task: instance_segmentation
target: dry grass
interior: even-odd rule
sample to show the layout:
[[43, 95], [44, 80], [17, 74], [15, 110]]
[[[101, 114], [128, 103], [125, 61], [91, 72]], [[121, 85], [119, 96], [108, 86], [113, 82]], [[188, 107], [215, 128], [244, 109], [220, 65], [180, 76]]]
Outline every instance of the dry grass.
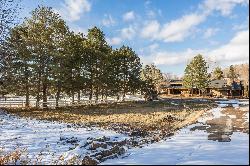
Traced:
[[117, 131], [117, 132], [130, 134], [134, 131], [140, 131], [144, 132], [144, 136], [148, 135], [152, 135], [151, 132], [154, 133], [160, 131], [166, 133], [182, 127], [194, 121], [201, 115], [203, 111], [214, 105], [209, 102], [196, 102], [188, 100], [166, 100], [168, 101], [148, 102], [127, 102], [123, 103], [106, 105], [104, 104], [95, 106], [68, 107], [57, 109], [22, 109], [5, 109], [7, 112], [16, 114], [22, 117], [29, 117], [34, 118], [40, 120], [44, 120], [57, 121], [76, 124], [82, 124], [88, 126], [96, 126]]
[[79, 156], [75, 156], [69, 159], [70, 160], [65, 160], [63, 156], [61, 156], [57, 158], [55, 158], [50, 161], [46, 161], [46, 157], [42, 152], [41, 152], [35, 156], [34, 155], [32, 160], [30, 156], [28, 155], [30, 155], [27, 151], [27, 149], [21, 149], [17, 147], [16, 147], [14, 151], [6, 153], [3, 149], [0, 148], [0, 165], [45, 165], [45, 160], [46, 162], [46, 165], [81, 165], [82, 161]]
[[21, 156], [24, 151], [17, 148], [15, 151], [7, 153], [8, 154], [3, 154], [3, 150], [0, 150], [0, 165], [4, 165], [12, 163], [15, 164], [20, 160]]
[[[193, 123], [203, 114], [205, 110], [209, 109], [214, 106], [211, 102], [198, 102], [187, 100], [166, 100], [168, 101], [152, 102], [129, 102], [116, 104], [92, 106], [68, 107], [57, 109], [33, 109], [35, 108], [27, 109], [4, 109], [9, 113], [24, 117], [34, 118], [40, 120], [44, 120], [64, 122], [71, 124], [79, 124], [89, 126], [97, 126], [105, 129], [109, 129], [132, 136], [129, 142], [129, 146], [140, 146], [146, 143], [150, 143], [159, 141], [165, 138], [177, 130], [189, 124]], [[18, 161], [23, 165], [32, 163], [31, 161], [20, 149], [2, 156], [0, 150], [0, 165], [9, 164], [14, 164]], [[81, 164], [81, 161], [77, 157], [67, 161], [60, 157], [57, 161], [52, 161], [51, 164]], [[31, 164], [41, 164], [42, 156], [37, 156], [36, 160], [37, 161]]]

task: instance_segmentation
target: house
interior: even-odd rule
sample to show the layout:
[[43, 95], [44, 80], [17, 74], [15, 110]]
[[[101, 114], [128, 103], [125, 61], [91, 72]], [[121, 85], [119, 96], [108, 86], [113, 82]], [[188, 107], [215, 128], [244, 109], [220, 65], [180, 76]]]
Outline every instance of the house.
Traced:
[[168, 83], [164, 84], [162, 84], [161, 89], [161, 94], [168, 95], [184, 95], [188, 93], [189, 93], [189, 89], [183, 86], [183, 81], [181, 80], [170, 80]]
[[[244, 88], [241, 81], [236, 81], [230, 82], [226, 79], [221, 79], [223, 80], [211, 80], [208, 87], [206, 89], [206, 95], [213, 97], [242, 97], [244, 94]], [[160, 93], [163, 95], [172, 95], [189, 96], [191, 95], [190, 91], [191, 90], [183, 86], [183, 81], [181, 80], [170, 80], [168, 83], [162, 84], [160, 89], [161, 89]], [[199, 93], [199, 89], [195, 88], [193, 90], [193, 95], [198, 95]]]
[[224, 79], [220, 80], [211, 80], [211, 82], [209, 84], [208, 91], [210, 92], [211, 96], [216, 97], [220, 97], [227, 96], [229, 95], [230, 87], [228, 84], [228, 81]]

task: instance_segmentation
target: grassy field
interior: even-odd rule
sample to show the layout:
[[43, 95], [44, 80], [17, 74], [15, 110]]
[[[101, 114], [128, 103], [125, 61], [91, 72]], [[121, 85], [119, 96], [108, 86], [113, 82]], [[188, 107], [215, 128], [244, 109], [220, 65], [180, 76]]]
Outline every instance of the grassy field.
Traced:
[[[173, 135], [175, 131], [185, 126], [196, 122], [199, 117], [206, 111], [218, 105], [211, 100], [183, 99], [167, 99], [163, 101], [141, 102], [128, 102], [83, 106], [67, 107], [55, 109], [40, 109], [34, 108], [24, 109], [4, 108], [5, 112], [25, 118], [32, 118], [32, 119], [53, 121], [67, 123], [64, 129], [75, 127], [98, 127], [105, 129], [112, 130], [130, 137], [126, 140], [115, 142], [111, 149], [102, 152], [113, 154], [120, 153], [115, 151], [114, 146], [119, 146], [119, 149], [124, 149], [124, 146], [131, 147], [143, 147], [144, 145], [154, 143]], [[15, 163], [16, 160], [20, 160], [22, 152], [17, 150], [6, 154], [0, 157], [0, 164], [11, 163]], [[91, 159], [90, 161], [85, 159], [80, 162], [88, 163], [96, 160]], [[97, 143], [94, 141], [95, 146], [106, 144], [106, 142]], [[98, 161], [99, 163], [105, 158], [106, 154]]]
[[195, 122], [198, 117], [206, 110], [212, 108], [214, 105], [213, 101], [205, 100], [175, 99], [167, 99], [163, 101], [141, 102], [129, 102], [117, 103], [106, 105], [104, 104], [92, 106], [68, 107], [53, 109], [37, 109], [33, 108], [27, 109], [5, 109], [8, 113], [12, 113], [22, 117], [29, 117], [41, 120], [57, 121], [69, 123], [75, 125], [94, 126], [114, 130], [119, 133], [123, 133], [132, 136], [146, 138], [150, 138], [151, 141], [157, 141], [171, 134], [176, 130], [188, 124]]

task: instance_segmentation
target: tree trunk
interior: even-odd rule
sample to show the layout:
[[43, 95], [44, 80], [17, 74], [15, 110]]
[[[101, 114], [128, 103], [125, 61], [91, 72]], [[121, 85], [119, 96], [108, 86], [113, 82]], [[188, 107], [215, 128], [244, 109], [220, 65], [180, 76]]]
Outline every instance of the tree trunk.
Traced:
[[102, 90], [101, 95], [101, 99], [103, 102], [104, 98], [104, 90]]
[[80, 103], [80, 99], [81, 95], [80, 89], [77, 94], [78, 99], [78, 103]]
[[26, 79], [25, 84], [25, 92], [26, 90], [25, 94], [26, 98], [25, 107], [29, 107], [29, 81], [28, 80], [29, 76], [28, 72], [28, 68], [26, 65], [25, 70], [25, 81]]
[[26, 98], [25, 107], [29, 107], [30, 104], [29, 99], [29, 87], [26, 83]]
[[93, 94], [93, 87], [91, 83], [90, 93], [89, 100], [92, 100]]
[[122, 101], [126, 100], [125, 99], [126, 91], [126, 85], [124, 84], [123, 88], [123, 92]]
[[126, 95], [125, 91], [123, 94], [123, 98], [122, 101], [125, 101], [125, 93]]
[[96, 93], [96, 101], [100, 100], [99, 99], [99, 88], [97, 86]]
[[26, 83], [26, 91], [25, 96], [26, 100], [25, 103], [25, 107], [29, 107], [30, 105], [30, 99], [29, 101], [30, 95], [29, 91], [29, 87]]
[[36, 103], [36, 107], [39, 107], [40, 97], [41, 81], [41, 73], [39, 72], [38, 76], [38, 80], [37, 91], [37, 95], [36, 99], [37, 99]]
[[62, 81], [58, 81], [57, 86], [56, 100], [56, 107], [57, 109], [59, 105], [58, 102], [60, 98], [61, 90], [61, 85], [62, 87], [61, 82]]
[[75, 99], [74, 101], [74, 92], [72, 90], [72, 101], [74, 104]]
[[45, 81], [43, 84], [43, 108], [47, 108], [47, 84]]

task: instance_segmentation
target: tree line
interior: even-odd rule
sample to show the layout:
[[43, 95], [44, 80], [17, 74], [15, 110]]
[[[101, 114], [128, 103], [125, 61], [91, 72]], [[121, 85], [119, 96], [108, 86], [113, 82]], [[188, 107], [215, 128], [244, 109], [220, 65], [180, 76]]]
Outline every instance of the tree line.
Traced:
[[[191, 61], [186, 67], [184, 72], [183, 83], [184, 87], [190, 89], [191, 96], [193, 93], [194, 88], [199, 90], [199, 95], [203, 95], [206, 91], [206, 87], [207, 89], [211, 80], [220, 80], [226, 77], [229, 78], [230, 82], [232, 83], [238, 79], [239, 78], [239, 74], [237, 74], [233, 65], [230, 65], [229, 69], [230, 70], [226, 73], [223, 72], [221, 67], [218, 66], [214, 68], [214, 70], [210, 73], [208, 72], [208, 68], [209, 68], [208, 64], [202, 55], [198, 54], [198, 55], [194, 57]], [[244, 83], [244, 89], [247, 89], [248, 84]]]
[[82, 95], [88, 95], [90, 100], [98, 100], [107, 98], [109, 96], [116, 97], [124, 100], [126, 94], [140, 93], [149, 96], [152, 91], [147, 91], [147, 85], [154, 89], [155, 87], [152, 80], [144, 79], [141, 78], [142, 66], [140, 59], [133, 49], [127, 46], [123, 46], [115, 50], [106, 42], [104, 33], [99, 28], [95, 27], [88, 30], [88, 33], [85, 37], [83, 34], [70, 31], [64, 20], [57, 13], [53, 12], [52, 8], [41, 6], [32, 11], [30, 18], [27, 18], [20, 24], [11, 29], [9, 35], [1, 45], [0, 50], [1, 61], [0, 62], [1, 94], [13, 94], [26, 96], [26, 106], [29, 106], [29, 102], [30, 96], [35, 96], [37, 101], [43, 100], [43, 106], [46, 107], [47, 98], [50, 94], [55, 96], [57, 107], [62, 93], [71, 96], [74, 102], [76, 93], [78, 102]]
[[[49, 7], [41, 6], [32, 11], [30, 18], [26, 18], [22, 23], [12, 28], [8, 33], [5, 29], [2, 38], [0, 48], [0, 95], [13, 94], [26, 97], [26, 105], [28, 108], [30, 101], [30, 96], [35, 96], [38, 104], [42, 99], [44, 108], [47, 106], [47, 98], [51, 95], [55, 97], [57, 106], [62, 95], [72, 96], [72, 101], [80, 101], [81, 96], [88, 96], [89, 100], [103, 100], [109, 97], [115, 97], [119, 100], [124, 100], [126, 94], [131, 94], [140, 93], [148, 100], [157, 99], [160, 89], [161, 83], [167, 80], [161, 72], [154, 64], [146, 65], [143, 69], [140, 59], [134, 50], [127, 46], [123, 46], [117, 49], [113, 49], [105, 40], [105, 35], [99, 28], [95, 27], [88, 30], [88, 34], [85, 36], [81, 33], [75, 33], [71, 31], [62, 18]], [[186, 67], [183, 79], [184, 87], [188, 88], [193, 94], [193, 89], [199, 89], [199, 93], [203, 94], [208, 86], [211, 79], [223, 79], [223, 70], [218, 66], [212, 73], [208, 73], [208, 65], [202, 55], [196, 55]], [[237, 76], [232, 65], [227, 76], [234, 80]]]

